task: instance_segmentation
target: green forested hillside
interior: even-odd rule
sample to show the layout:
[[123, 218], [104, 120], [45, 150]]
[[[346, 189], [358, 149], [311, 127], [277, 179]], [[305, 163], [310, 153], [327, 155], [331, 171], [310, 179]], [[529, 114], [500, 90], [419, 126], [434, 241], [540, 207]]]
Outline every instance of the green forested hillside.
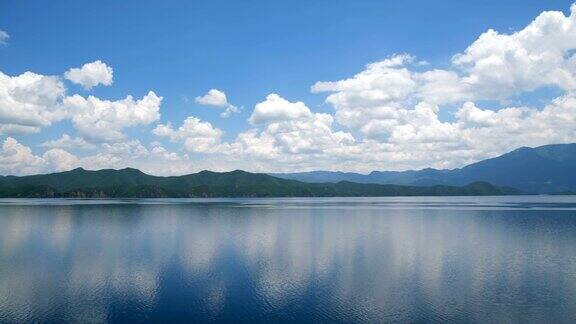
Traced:
[[18, 177], [14, 176], [0, 177], [0, 197], [72, 197], [77, 198], [154, 197], [321, 197], [344, 196], [436, 196], [459, 195], [497, 195], [520, 194], [520, 191], [510, 188], [503, 188], [480, 182], [470, 184], [462, 187], [448, 186], [436, 186], [424, 187], [374, 184], [365, 184], [343, 181], [336, 183], [307, 183], [294, 180], [283, 179], [264, 174], [250, 173], [238, 170], [224, 173], [205, 171], [194, 174], [170, 177], [159, 177], [148, 175], [138, 170], [129, 168], [120, 170], [105, 170], [91, 171], [80, 169], [58, 173]]

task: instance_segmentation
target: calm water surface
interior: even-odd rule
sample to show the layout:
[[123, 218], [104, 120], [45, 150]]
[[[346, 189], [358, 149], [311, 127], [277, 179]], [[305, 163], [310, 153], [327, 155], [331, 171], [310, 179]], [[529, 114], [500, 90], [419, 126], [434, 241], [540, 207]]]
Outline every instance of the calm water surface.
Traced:
[[385, 198], [165, 200], [0, 200], [0, 323], [42, 322], [184, 322], [199, 321], [252, 322], [444, 322], [448, 321], [497, 323], [514, 322], [576, 322], [576, 197], [534, 197]]

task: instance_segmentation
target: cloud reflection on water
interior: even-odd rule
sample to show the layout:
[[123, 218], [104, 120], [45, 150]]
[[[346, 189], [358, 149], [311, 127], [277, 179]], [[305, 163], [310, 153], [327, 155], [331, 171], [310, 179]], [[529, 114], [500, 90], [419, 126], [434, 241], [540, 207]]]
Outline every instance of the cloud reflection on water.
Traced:
[[570, 218], [571, 212], [541, 211], [416, 210], [364, 208], [347, 209], [329, 208], [261, 208], [187, 204], [180, 205], [0, 206], [0, 322], [19, 322], [39, 320], [101, 321], [143, 320], [182, 314], [202, 319], [231, 319], [233, 314], [240, 319], [293, 319], [303, 314], [317, 320], [370, 321], [415, 321], [424, 319], [482, 321], [567, 320], [566, 314], [576, 314], [576, 220]]

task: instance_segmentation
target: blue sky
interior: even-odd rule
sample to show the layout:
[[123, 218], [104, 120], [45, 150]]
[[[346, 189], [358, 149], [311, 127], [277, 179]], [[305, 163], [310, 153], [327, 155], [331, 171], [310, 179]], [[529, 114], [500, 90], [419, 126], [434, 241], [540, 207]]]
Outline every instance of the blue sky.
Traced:
[[[349, 133], [357, 143], [376, 142], [358, 149], [370, 154], [369, 146], [397, 143], [379, 135], [374, 138], [369, 132], [343, 120], [347, 103], [326, 103], [327, 96], [341, 88], [313, 94], [311, 87], [319, 81], [345, 80], [363, 71], [366, 65], [406, 53], [413, 56], [410, 71], [421, 72], [437, 69], [454, 70], [453, 56], [466, 50], [483, 33], [490, 29], [509, 35], [522, 30], [544, 11], [560, 11], [570, 20], [570, 1], [354, 1], [13, 1], [0, 2], [0, 29], [10, 35], [0, 48], [0, 71], [11, 78], [28, 71], [45, 76], [58, 76], [66, 88], [65, 95], [95, 96], [103, 100], [120, 100], [131, 94], [137, 100], [152, 91], [162, 98], [158, 119], [135, 126], [122, 127], [123, 141], [137, 140], [150, 151], [150, 142], [159, 141], [164, 149], [184, 157], [192, 167], [176, 169], [175, 173], [195, 170], [207, 165], [194, 162], [220, 158], [220, 154], [203, 149], [185, 148], [186, 134], [162, 137], [152, 132], [159, 124], [179, 127], [185, 119], [192, 116], [223, 133], [215, 144], [235, 142], [238, 135], [255, 128], [264, 133], [269, 124], [255, 125], [248, 122], [256, 105], [274, 92], [290, 103], [302, 101], [313, 114], [326, 113], [335, 119], [331, 126], [333, 130]], [[399, 169], [430, 166], [455, 167], [474, 160], [500, 153], [522, 143], [515, 142], [503, 147], [480, 149], [469, 142], [463, 154], [462, 143], [452, 143], [450, 147], [458, 147], [453, 156], [439, 156], [435, 159], [418, 162], [418, 157], [400, 158], [398, 163], [385, 164], [386, 157], [368, 163], [358, 156], [348, 160], [337, 155], [320, 159], [328, 164], [301, 163], [301, 153], [312, 159], [320, 152], [334, 148], [320, 146], [297, 152], [286, 146], [263, 158], [253, 154], [243, 159], [256, 162], [239, 167], [258, 165], [257, 170], [279, 170], [336, 169], [335, 163], [343, 162], [342, 170]], [[439, 100], [437, 114], [442, 122], [454, 122], [456, 113], [466, 100], [485, 105], [484, 110], [499, 110], [511, 104], [524, 105], [541, 110], [553, 98], [570, 93], [571, 88], [558, 80], [535, 86], [523, 81], [512, 85], [515, 90], [507, 94], [466, 96], [456, 100]], [[68, 117], [52, 121], [35, 134], [3, 134], [0, 139], [11, 138], [31, 149], [33, 155], [42, 159], [46, 149], [39, 144], [59, 138], [64, 132], [73, 137], [85, 138]], [[113, 85], [97, 85], [89, 91], [63, 77], [64, 72], [98, 60], [113, 68]], [[227, 118], [220, 118], [221, 109], [196, 103], [194, 99], [212, 88], [225, 92], [229, 103], [242, 109]], [[548, 141], [569, 141], [572, 129], [558, 136], [530, 141], [524, 144], [544, 144]], [[70, 147], [65, 151], [80, 159], [104, 151], [87, 152]], [[207, 164], [217, 169], [234, 169], [234, 160], [223, 165]], [[383, 129], [375, 133], [388, 135], [395, 130]], [[20, 173], [19, 168], [13, 167], [3, 173]], [[98, 147], [107, 141], [90, 139]], [[398, 147], [396, 153], [403, 155], [406, 147]], [[76, 160], [75, 164], [91, 166], [85, 161]], [[299, 129], [293, 136], [307, 137]], [[571, 48], [563, 49], [565, 55], [572, 55]], [[575, 71], [569, 63], [567, 69], [569, 75]], [[125, 161], [125, 165], [140, 165], [133, 161]], [[457, 71], [462, 77], [473, 72]], [[437, 140], [417, 143], [431, 145]], [[433, 152], [446, 150], [436, 147]]]

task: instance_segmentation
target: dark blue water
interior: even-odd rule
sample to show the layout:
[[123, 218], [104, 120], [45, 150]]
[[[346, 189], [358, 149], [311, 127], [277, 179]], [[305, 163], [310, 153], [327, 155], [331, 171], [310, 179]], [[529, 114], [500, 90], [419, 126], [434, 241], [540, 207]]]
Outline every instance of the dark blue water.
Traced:
[[518, 322], [576, 322], [576, 197], [537, 197], [467, 198], [254, 199], [250, 200], [0, 200], [0, 323], [42, 322], [243, 322], [478, 322], [495, 323]]

